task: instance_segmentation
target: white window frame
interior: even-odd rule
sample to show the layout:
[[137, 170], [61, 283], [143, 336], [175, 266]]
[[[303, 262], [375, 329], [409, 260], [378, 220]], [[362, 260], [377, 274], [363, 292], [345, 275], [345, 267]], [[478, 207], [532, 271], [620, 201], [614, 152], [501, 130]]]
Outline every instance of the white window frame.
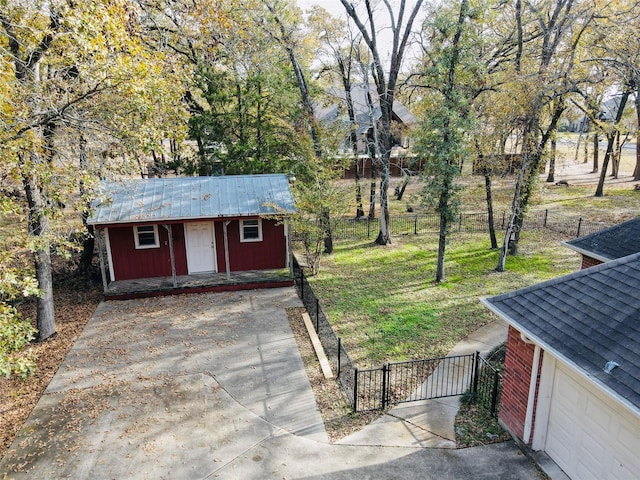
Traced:
[[[240, 240], [242, 243], [249, 242], [259, 242], [263, 241], [262, 219], [258, 218], [254, 218], [252, 219], [240, 220], [239, 224], [240, 226]], [[251, 222], [251, 225], [246, 225], [255, 228], [254, 222], [257, 222], [258, 234], [258, 238], [245, 238], [245, 222]]]
[[[145, 249], [158, 248], [160, 247], [158, 231], [157, 224], [151, 225], [139, 225], [133, 227], [134, 240], [136, 249]], [[140, 244], [140, 233], [151, 233], [151, 231], [147, 230], [143, 232], [140, 232], [140, 228], [145, 228], [152, 227], [152, 232], [154, 235], [154, 244]]]

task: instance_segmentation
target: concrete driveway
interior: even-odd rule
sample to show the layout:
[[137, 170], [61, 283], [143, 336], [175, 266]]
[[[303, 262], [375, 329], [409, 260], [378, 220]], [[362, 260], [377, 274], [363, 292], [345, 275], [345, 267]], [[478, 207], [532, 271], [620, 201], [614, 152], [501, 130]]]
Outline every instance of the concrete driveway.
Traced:
[[293, 479], [409, 478], [442, 479], [536, 479], [537, 469], [510, 443], [463, 450], [448, 450], [379, 446], [330, 445], [285, 314], [285, 308], [302, 306], [293, 288], [179, 296], [102, 303], [67, 357], [0, 465], [0, 477], [23, 479], [205, 479]]

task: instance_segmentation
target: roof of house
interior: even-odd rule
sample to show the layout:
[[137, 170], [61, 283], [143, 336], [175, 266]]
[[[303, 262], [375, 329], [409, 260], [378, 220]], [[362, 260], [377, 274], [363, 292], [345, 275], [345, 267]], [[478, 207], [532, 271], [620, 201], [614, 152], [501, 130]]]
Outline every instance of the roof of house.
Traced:
[[[370, 129], [372, 124], [369, 105], [366, 95], [366, 89], [364, 85], [360, 84], [353, 84], [351, 90], [351, 96], [359, 134], [365, 133]], [[328, 93], [339, 102], [316, 108], [316, 116], [320, 121], [330, 124], [338, 120], [342, 117], [346, 115], [346, 108], [342, 107], [346, 100], [346, 94], [344, 89], [334, 88]], [[398, 100], [394, 98], [393, 109], [393, 113], [402, 124], [410, 126], [418, 123], [418, 119]], [[381, 111], [378, 94], [374, 89], [370, 89], [373, 118], [377, 121], [381, 116]]]
[[623, 257], [640, 252], [640, 217], [636, 218], [600, 231], [563, 243], [565, 245], [581, 254], [594, 258], [603, 262]]
[[[515, 328], [556, 357], [570, 365], [627, 405], [640, 416], [640, 294], [640, 252], [630, 256], [605, 263], [523, 289], [481, 300], [487, 306]], [[619, 365], [608, 375], [604, 369], [608, 361], [614, 361]]]
[[283, 174], [269, 174], [267, 175], [242, 175], [232, 176], [134, 179], [119, 181], [101, 182], [99, 190], [100, 194], [88, 223], [96, 225], [143, 222], [155, 222], [185, 219], [199, 219], [229, 217], [262, 216], [277, 214], [290, 214], [295, 212], [294, 200], [290, 190], [287, 176]]

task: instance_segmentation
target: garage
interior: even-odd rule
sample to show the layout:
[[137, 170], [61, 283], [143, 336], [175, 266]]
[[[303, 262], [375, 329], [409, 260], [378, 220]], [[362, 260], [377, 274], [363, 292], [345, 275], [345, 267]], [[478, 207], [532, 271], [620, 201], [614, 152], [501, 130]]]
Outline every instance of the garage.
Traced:
[[545, 450], [570, 478], [589, 480], [620, 479], [636, 479], [640, 470], [640, 459], [637, 448], [640, 443], [640, 420], [617, 402], [596, 389], [585, 379], [558, 362], [555, 372], [550, 407]]

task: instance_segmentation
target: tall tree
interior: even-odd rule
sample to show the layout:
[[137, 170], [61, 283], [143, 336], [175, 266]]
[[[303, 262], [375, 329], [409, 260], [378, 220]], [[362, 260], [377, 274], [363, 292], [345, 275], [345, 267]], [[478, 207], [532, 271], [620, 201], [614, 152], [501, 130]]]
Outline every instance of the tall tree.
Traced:
[[[390, 175], [390, 159], [392, 143], [392, 126], [393, 106], [398, 80], [400, 74], [405, 53], [410, 37], [414, 22], [422, 5], [423, 0], [416, 0], [408, 10], [406, 0], [399, 0], [396, 10], [390, 0], [383, 0], [379, 4], [386, 13], [392, 38], [389, 54], [388, 72], [381, 53], [379, 40], [380, 32], [377, 25], [378, 18], [374, 3], [370, 0], [364, 0], [364, 14], [360, 12], [353, 3], [346, 0], [340, 1], [362, 36], [363, 41], [371, 54], [373, 63], [372, 74], [375, 84], [381, 111], [379, 135], [381, 158], [379, 159], [381, 180], [380, 187], [380, 231], [375, 242], [381, 245], [389, 244], [391, 240], [389, 217], [388, 194]], [[389, 45], [385, 45], [385, 50]]]
[[[140, 40], [137, 13], [125, 0], [84, 3], [60, 1], [49, 2], [46, 9], [27, 1], [4, 2], [0, 4], [0, 44], [7, 55], [2, 57], [2, 72], [0, 98], [4, 115], [0, 119], [1, 167], [21, 184], [26, 200], [26, 215], [28, 227], [28, 244], [33, 253], [35, 274], [41, 294], [38, 300], [36, 321], [39, 340], [45, 340], [55, 333], [55, 322], [50, 247], [53, 241], [60, 210], [73, 185], [77, 186], [78, 170], [63, 162], [59, 154], [63, 147], [64, 134], [82, 124], [96, 129], [110, 124], [104, 115], [95, 112], [109, 109], [106, 102], [97, 108], [98, 99], [125, 98], [131, 117], [140, 120], [137, 114], [153, 114], [153, 109], [135, 109], [144, 103], [148, 107], [151, 103], [149, 92], [143, 89], [150, 72], [157, 73]], [[143, 124], [138, 140], [145, 134], [148, 143], [150, 130]], [[121, 112], [109, 121], [116, 122], [124, 116]], [[166, 93], [160, 87], [154, 93], [161, 97]]]

